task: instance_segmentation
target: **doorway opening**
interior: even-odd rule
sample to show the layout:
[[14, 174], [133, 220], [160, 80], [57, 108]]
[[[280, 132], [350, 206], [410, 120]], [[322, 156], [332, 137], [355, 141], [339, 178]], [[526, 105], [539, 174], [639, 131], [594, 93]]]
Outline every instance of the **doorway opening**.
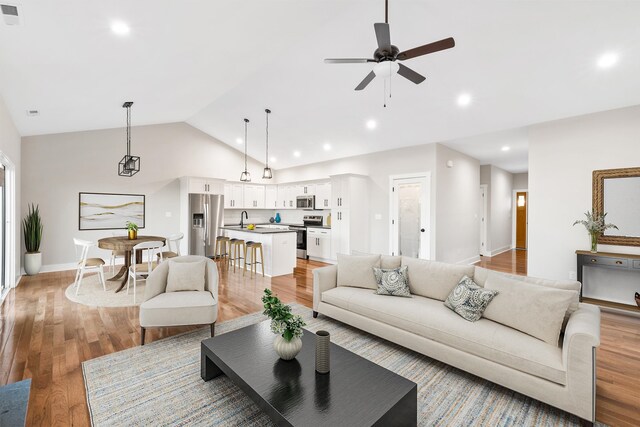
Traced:
[[15, 286], [16, 282], [16, 263], [15, 244], [16, 240], [15, 213], [15, 167], [9, 158], [0, 151], [0, 302], [2, 302], [9, 289]]
[[415, 174], [390, 177], [390, 213], [391, 221], [390, 254], [415, 258], [430, 259], [431, 255], [431, 236], [430, 211], [431, 207], [430, 194], [430, 173]]
[[514, 240], [513, 247], [518, 250], [527, 250], [528, 242], [527, 236], [528, 222], [528, 192], [525, 190], [514, 190], [514, 203], [515, 207], [514, 224]]

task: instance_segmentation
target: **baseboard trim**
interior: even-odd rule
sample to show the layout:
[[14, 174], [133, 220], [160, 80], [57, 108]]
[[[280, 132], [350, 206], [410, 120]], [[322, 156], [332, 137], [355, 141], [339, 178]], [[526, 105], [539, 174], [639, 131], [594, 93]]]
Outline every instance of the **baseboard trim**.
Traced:
[[41, 273], [52, 272], [71, 270], [75, 270], [77, 268], [77, 264], [75, 263], [63, 263], [61, 264], [55, 264], [43, 265], [40, 271]]
[[512, 246], [508, 245], [510, 246], [506, 246], [493, 251], [491, 251], [491, 257], [498, 255], [505, 252], [509, 251], [513, 249]]
[[455, 264], [464, 265], [472, 265], [480, 261], [480, 256], [478, 255], [475, 256], [458, 262]]

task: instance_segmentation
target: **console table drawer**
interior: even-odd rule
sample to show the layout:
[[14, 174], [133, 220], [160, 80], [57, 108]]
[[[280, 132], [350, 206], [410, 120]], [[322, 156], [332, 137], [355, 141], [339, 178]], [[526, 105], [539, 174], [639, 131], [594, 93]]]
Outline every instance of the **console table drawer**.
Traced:
[[585, 256], [585, 265], [593, 264], [626, 268], [628, 268], [629, 264], [629, 259], [607, 257], [593, 256]]

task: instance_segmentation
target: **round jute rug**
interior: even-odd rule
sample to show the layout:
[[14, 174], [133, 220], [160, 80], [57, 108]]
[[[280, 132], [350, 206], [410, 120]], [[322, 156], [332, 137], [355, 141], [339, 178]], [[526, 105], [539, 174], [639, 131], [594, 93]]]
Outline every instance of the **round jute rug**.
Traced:
[[[103, 288], [95, 272], [87, 276], [86, 272], [76, 296], [76, 287], [73, 283], [68, 286], [65, 292], [66, 297], [71, 301], [85, 305], [95, 307], [123, 307], [140, 305], [143, 301], [145, 281], [137, 281], [136, 292], [136, 300], [134, 304], [133, 289], [133, 282], [130, 283], [129, 295], [126, 293], [126, 284], [124, 289], [116, 294], [115, 291], [120, 285], [120, 280], [116, 281], [106, 281], [106, 292]], [[105, 272], [105, 278], [111, 277], [110, 273]]]

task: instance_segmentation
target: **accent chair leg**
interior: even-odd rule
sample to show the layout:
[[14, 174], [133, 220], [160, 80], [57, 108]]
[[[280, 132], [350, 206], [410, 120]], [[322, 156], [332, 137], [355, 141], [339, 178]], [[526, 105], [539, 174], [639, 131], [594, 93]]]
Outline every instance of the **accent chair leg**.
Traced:
[[215, 323], [216, 322], [212, 323], [210, 327], [211, 327], [211, 337], [214, 337], [215, 335]]
[[142, 347], [145, 343], [145, 337], [146, 329], [143, 327], [141, 327], [141, 345]]
[[318, 312], [314, 310], [313, 313], [313, 318], [317, 318], [318, 316]]

